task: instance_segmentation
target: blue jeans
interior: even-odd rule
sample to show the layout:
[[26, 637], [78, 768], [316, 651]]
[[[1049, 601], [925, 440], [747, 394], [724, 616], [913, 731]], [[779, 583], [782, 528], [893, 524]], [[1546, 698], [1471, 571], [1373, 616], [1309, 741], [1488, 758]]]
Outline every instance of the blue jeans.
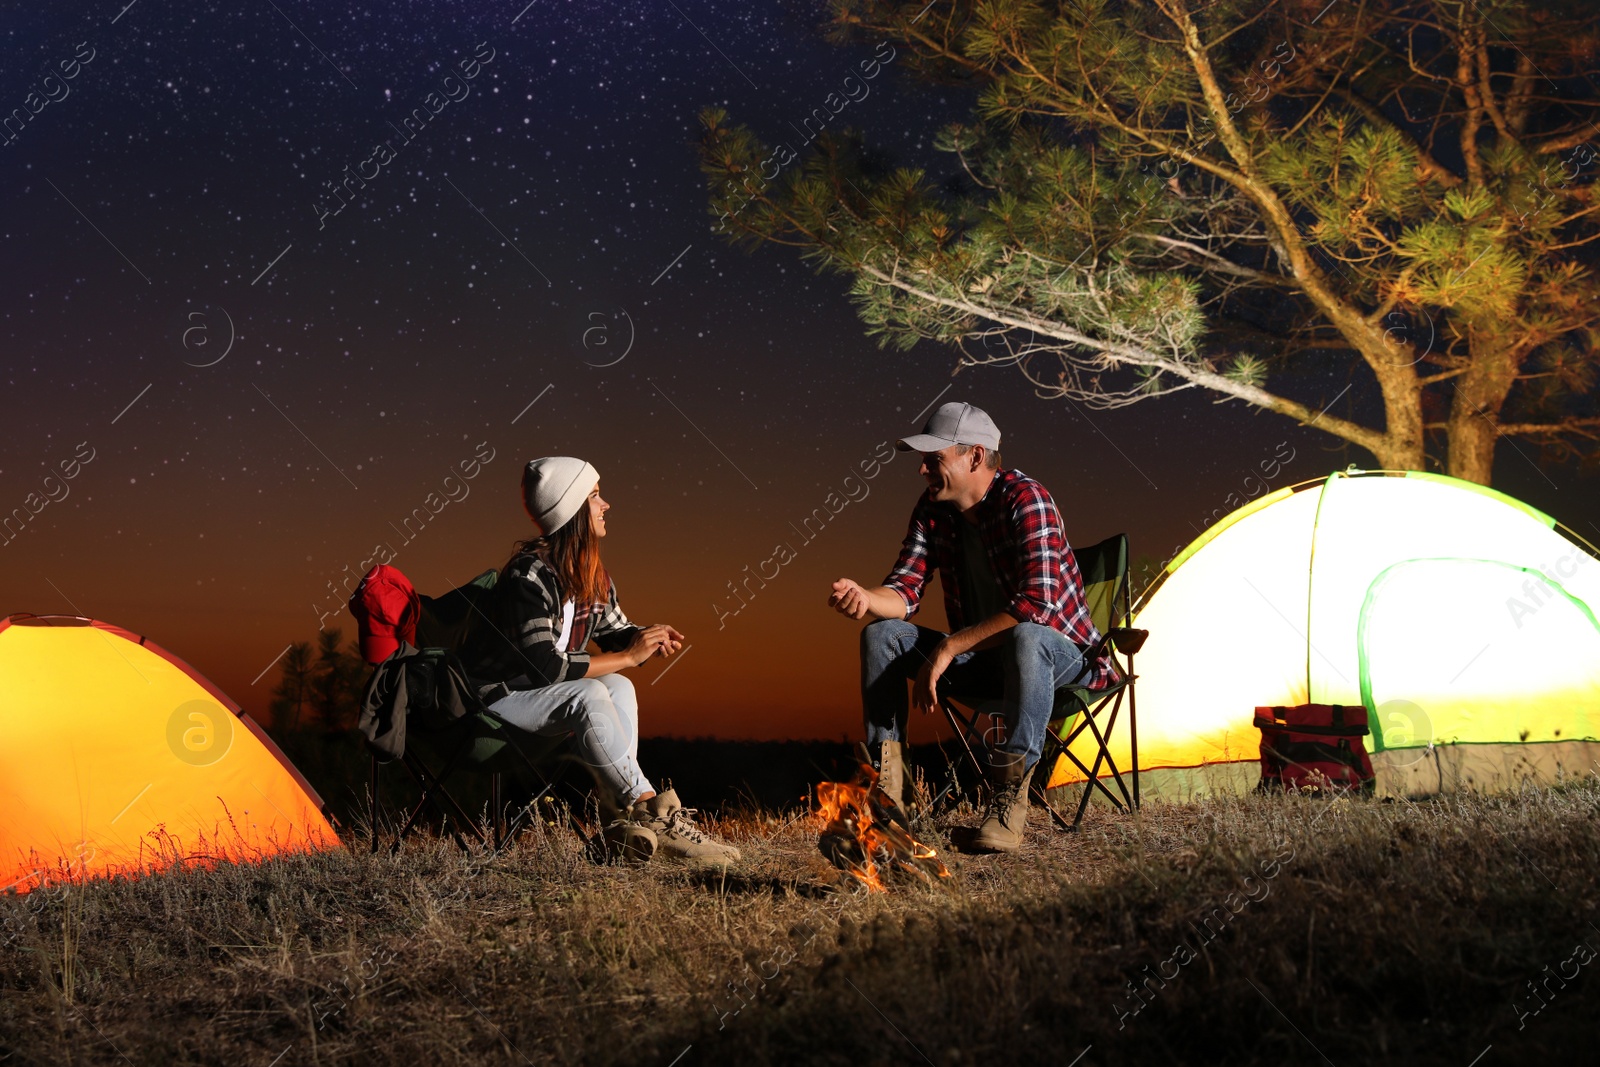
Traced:
[[604, 787], [610, 790], [619, 806], [627, 806], [642, 794], [654, 790], [638, 764], [638, 704], [633, 682], [618, 673], [551, 684], [537, 689], [514, 691], [489, 705], [488, 710], [503, 721], [534, 734], [544, 736], [575, 735], [575, 756], [596, 773]]
[[[1038, 762], [1053, 708], [1055, 689], [1076, 679], [1083, 665], [1082, 651], [1062, 633], [1050, 627], [1024, 622], [1004, 632], [1004, 642], [993, 648], [959, 654], [938, 681], [936, 692], [970, 700], [998, 697], [1006, 735], [991, 747], [998, 752], [1023, 756], [1027, 768]], [[861, 673], [864, 719], [868, 744], [905, 739], [908, 708], [906, 682], [915, 678], [946, 634], [899, 620], [878, 620], [864, 627], [861, 637]]]

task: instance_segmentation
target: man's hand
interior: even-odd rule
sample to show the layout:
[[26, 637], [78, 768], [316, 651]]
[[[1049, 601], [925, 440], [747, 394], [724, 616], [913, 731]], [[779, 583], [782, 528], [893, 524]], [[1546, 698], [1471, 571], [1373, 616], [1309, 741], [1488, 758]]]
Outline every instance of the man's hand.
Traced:
[[953, 654], [947, 649], [945, 642], [941, 642], [936, 648], [932, 659], [924, 663], [918, 674], [913, 687], [911, 705], [927, 715], [933, 712], [938, 708], [937, 686], [940, 679], [954, 658]]
[[849, 618], [857, 620], [865, 618], [870, 610], [870, 599], [866, 590], [853, 580], [844, 578], [833, 583], [828, 605]]

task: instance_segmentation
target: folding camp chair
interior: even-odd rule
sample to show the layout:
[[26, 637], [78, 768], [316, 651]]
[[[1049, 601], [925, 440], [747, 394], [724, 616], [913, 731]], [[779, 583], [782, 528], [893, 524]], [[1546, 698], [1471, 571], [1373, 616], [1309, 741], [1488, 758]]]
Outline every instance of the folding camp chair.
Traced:
[[[416, 827], [431, 806], [443, 819], [445, 828], [462, 847], [467, 847], [467, 835], [498, 852], [511, 839], [540, 800], [550, 794], [559, 780], [538, 770], [564, 745], [566, 738], [540, 739], [521, 733], [487, 711], [469, 715], [448, 731], [410, 734], [404, 755], [399, 760], [415, 781], [421, 794], [396, 834], [393, 848], [398, 849], [406, 834]], [[486, 828], [466, 812], [444, 783], [465, 774], [488, 777], [490, 825]], [[519, 804], [517, 815], [507, 822], [503, 794], [504, 777], [526, 769], [539, 787], [528, 802]], [[372, 851], [377, 852], [380, 811], [380, 759], [372, 755], [369, 794]]]
[[[398, 849], [406, 834], [416, 827], [430, 806], [441, 816], [448, 832], [465, 848], [467, 831], [483, 844], [497, 851], [513, 836], [532, 808], [555, 788], [557, 778], [544, 776], [538, 768], [554, 757], [567, 738], [537, 738], [522, 732], [481, 708], [441, 729], [423, 730], [409, 728], [404, 754], [399, 760], [415, 781], [421, 795], [398, 830], [393, 847]], [[416, 626], [416, 645], [428, 653], [460, 648], [477, 620], [488, 621], [482, 610], [494, 590], [498, 572], [491, 570], [437, 598], [419, 597], [421, 611]], [[491, 825], [486, 829], [471, 817], [446, 787], [446, 780], [463, 775], [487, 776]], [[504, 775], [526, 770], [540, 788], [507, 827], [502, 793]], [[373, 852], [377, 851], [380, 808], [380, 758], [372, 754], [369, 800]]]
[[[1148, 637], [1148, 631], [1126, 627], [1132, 609], [1127, 534], [1118, 534], [1094, 545], [1074, 550], [1092, 620], [1102, 637], [1084, 656], [1084, 667], [1077, 677], [1057, 690], [1042, 757], [1030, 776], [1030, 794], [1047, 808], [1053, 819], [1063, 829], [1076, 830], [1096, 789], [1120, 811], [1139, 807], [1134, 655]], [[997, 696], [970, 699], [941, 690], [939, 703], [979, 777], [983, 778], [993, 732], [980, 726], [980, 716], [999, 717]], [[1070, 761], [1085, 777], [1084, 788], [1071, 824], [1049, 803], [1046, 791], [1060, 760]], [[1123, 780], [1124, 769], [1118, 767], [1108, 748], [1122, 710], [1126, 694], [1132, 791]], [[1119, 677], [1106, 688], [1091, 690], [1082, 682], [1102, 652], [1110, 655]], [[1086, 766], [1071, 747], [1087, 729], [1097, 749], [1092, 766]], [[1103, 765], [1121, 797], [1110, 791], [1099, 774]]]

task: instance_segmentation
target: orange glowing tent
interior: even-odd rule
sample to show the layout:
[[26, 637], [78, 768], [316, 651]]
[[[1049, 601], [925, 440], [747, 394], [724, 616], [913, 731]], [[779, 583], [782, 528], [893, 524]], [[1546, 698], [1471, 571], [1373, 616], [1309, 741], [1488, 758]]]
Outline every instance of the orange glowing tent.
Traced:
[[19, 615], [0, 620], [0, 890], [28, 891], [48, 880], [147, 873], [181, 863], [252, 860], [287, 852], [335, 847], [339, 842], [316, 793], [257, 724], [217, 688], [181, 660], [141, 636], [105, 623], [80, 617]]

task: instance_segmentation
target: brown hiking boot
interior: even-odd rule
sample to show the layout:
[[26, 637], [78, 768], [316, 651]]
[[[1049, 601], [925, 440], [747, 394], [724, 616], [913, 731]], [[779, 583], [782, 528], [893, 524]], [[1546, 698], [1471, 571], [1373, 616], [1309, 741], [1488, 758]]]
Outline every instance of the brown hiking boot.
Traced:
[[878, 786], [900, 809], [909, 818], [912, 813], [914, 793], [904, 758], [904, 747], [902, 741], [884, 740], [870, 747], [873, 765], [879, 772]]
[[652, 831], [657, 843], [657, 852], [663, 858], [687, 863], [725, 865], [739, 861], [741, 857], [737, 849], [712, 837], [696, 825], [691, 816], [695, 810], [682, 807], [674, 788], [650, 798], [636, 802], [630, 812], [631, 821]]
[[650, 827], [625, 816], [619, 816], [604, 828], [601, 834], [607, 858], [612, 861], [635, 865], [647, 863], [658, 849], [658, 838]]
[[972, 847], [986, 851], [1013, 852], [1020, 848], [1025, 831], [1030, 801], [1027, 784], [1029, 775], [1024, 765], [1025, 756], [993, 751], [988, 776], [993, 792], [985, 818], [972, 840]]

